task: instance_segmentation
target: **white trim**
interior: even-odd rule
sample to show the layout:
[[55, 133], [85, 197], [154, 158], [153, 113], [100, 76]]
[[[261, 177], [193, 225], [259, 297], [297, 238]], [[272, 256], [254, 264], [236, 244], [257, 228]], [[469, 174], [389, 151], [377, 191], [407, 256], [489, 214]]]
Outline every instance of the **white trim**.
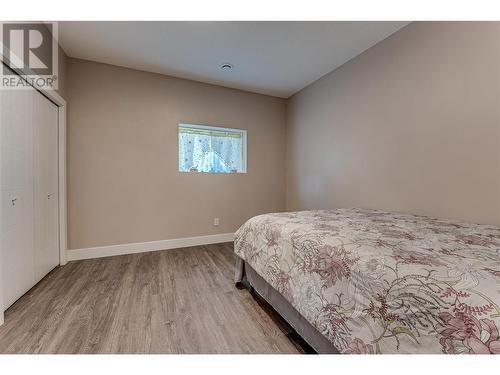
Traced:
[[234, 239], [234, 233], [225, 233], [210, 235], [163, 240], [138, 243], [133, 243], [96, 247], [71, 250], [67, 250], [66, 255], [67, 261], [79, 260], [97, 258], [121, 255], [172, 249], [204, 245], [227, 242], [232, 242]]
[[66, 149], [66, 101], [58, 95], [57, 92], [53, 92], [60, 98], [54, 101], [59, 105], [58, 118], [58, 158], [59, 156], [58, 170], [59, 182], [58, 180], [59, 190], [59, 249], [60, 265], [62, 266], [67, 263], [66, 257], [67, 243], [67, 190], [66, 167], [67, 154]]
[[210, 125], [191, 124], [189, 123], [179, 123], [179, 126], [189, 128], [201, 130], [212, 131], [235, 133], [240, 133], [247, 132], [247, 130], [243, 129], [235, 128], [231, 128], [221, 127]]

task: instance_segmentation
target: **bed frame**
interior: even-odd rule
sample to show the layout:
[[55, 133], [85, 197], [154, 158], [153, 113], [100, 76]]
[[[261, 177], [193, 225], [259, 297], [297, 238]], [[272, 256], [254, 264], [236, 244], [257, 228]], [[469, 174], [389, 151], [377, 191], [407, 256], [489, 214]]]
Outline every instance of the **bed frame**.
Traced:
[[322, 354], [339, 354], [338, 350], [315, 328], [280, 294], [259, 275], [255, 271], [255, 270], [242, 259], [237, 256], [235, 276], [235, 284], [238, 289], [248, 288], [251, 293], [255, 293], [268, 303], [293, 329], [315, 352]]

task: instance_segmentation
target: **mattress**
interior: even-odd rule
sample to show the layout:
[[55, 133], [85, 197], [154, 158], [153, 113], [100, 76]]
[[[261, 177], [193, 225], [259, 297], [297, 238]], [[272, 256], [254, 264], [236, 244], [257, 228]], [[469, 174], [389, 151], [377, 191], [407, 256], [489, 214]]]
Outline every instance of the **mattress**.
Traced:
[[313, 327], [342, 353], [362, 354], [377, 353], [500, 353], [500, 228], [492, 225], [469, 224], [422, 216], [409, 215], [362, 209], [340, 209], [336, 210], [306, 211], [260, 215], [249, 220], [236, 232], [234, 250], [237, 256], [243, 260], [274, 289]]

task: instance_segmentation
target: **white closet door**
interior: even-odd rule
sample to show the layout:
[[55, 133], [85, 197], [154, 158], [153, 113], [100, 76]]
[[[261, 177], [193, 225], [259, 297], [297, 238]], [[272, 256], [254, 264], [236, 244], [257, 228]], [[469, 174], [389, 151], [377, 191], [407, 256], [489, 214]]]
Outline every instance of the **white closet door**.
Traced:
[[8, 307], [26, 292], [34, 285], [34, 261], [33, 257], [34, 239], [33, 219], [34, 215], [33, 186], [33, 126], [32, 122], [33, 104], [33, 99], [36, 93], [34, 89], [26, 90], [2, 90], [1, 104], [2, 128], [1, 150], [2, 154], [2, 163], [1, 167], [2, 219], [2, 277], [4, 308]]
[[58, 107], [38, 92], [34, 100], [35, 154], [35, 247], [34, 251], [35, 271], [35, 281], [37, 282], [59, 264], [58, 205]]

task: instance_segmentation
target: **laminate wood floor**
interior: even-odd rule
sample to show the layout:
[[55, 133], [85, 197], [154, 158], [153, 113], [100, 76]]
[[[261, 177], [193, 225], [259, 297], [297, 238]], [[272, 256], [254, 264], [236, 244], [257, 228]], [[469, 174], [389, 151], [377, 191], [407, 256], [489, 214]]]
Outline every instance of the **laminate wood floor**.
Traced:
[[273, 320], [258, 304], [246, 290], [238, 290], [233, 286], [234, 259], [231, 243], [70, 262], [66, 266], [57, 268], [5, 312], [5, 326], [0, 327], [0, 353], [296, 353], [300, 351]]

